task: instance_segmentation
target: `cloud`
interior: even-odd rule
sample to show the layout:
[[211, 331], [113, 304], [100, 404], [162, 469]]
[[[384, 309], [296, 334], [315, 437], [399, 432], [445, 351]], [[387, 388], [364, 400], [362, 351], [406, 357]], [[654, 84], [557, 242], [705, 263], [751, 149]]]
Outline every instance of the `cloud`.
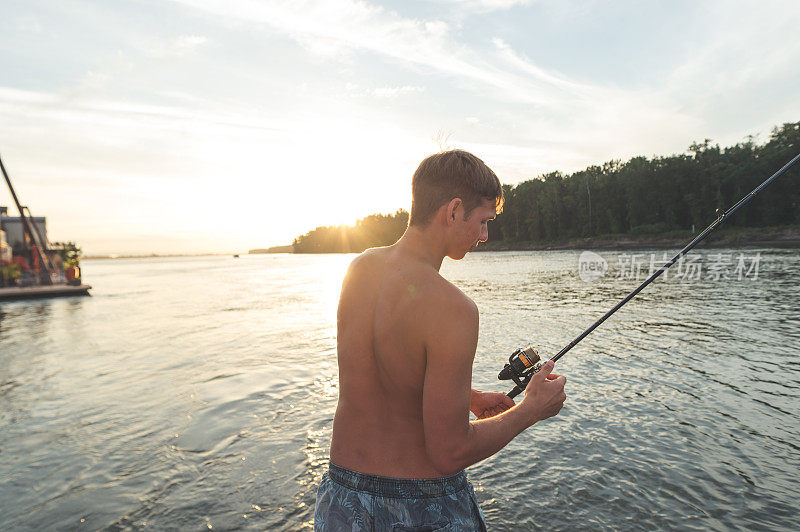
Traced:
[[402, 94], [417, 93], [424, 92], [425, 88], [420, 86], [414, 86], [404, 85], [406, 86], [386, 87], [382, 87], [376, 88], [371, 91], [373, 95], [382, 98], [393, 98]]
[[[392, 99], [404, 95], [425, 93], [425, 86], [410, 85], [394, 86], [367, 87], [351, 82], [347, 82], [344, 87], [344, 95], [349, 97], [360, 98], [368, 97], [382, 99]], [[337, 98], [338, 96], [331, 88], [327, 88], [327, 92]]]
[[149, 43], [144, 46], [146, 53], [151, 56], [161, 58], [178, 57], [182, 57], [192, 53], [201, 46], [209, 41], [206, 37], [198, 35], [182, 35], [170, 40], [161, 40]]
[[439, 0], [441, 3], [452, 4], [458, 8], [465, 9], [475, 12], [484, 13], [501, 10], [507, 10], [513, 7], [522, 6], [530, 4], [532, 0]]
[[450, 30], [448, 23], [439, 20], [427, 21], [403, 18], [383, 8], [355, 0], [344, 0], [333, 2], [303, 0], [295, 2], [269, 0], [265, 1], [242, 0], [233, 4], [223, 0], [175, 0], [180, 3], [211, 15], [241, 23], [260, 24], [270, 27], [275, 31], [289, 36], [310, 50], [316, 52], [321, 51], [327, 55], [336, 50], [355, 50], [372, 52], [404, 61], [409, 61], [434, 67], [440, 66]]
[[186, 35], [176, 38], [176, 45], [181, 48], [194, 48], [207, 42], [208, 40], [207, 38], [202, 36], [196, 35]]
[[16, 21], [17, 28], [22, 31], [37, 34], [41, 34], [43, 30], [42, 26], [38, 18], [32, 15], [22, 15], [17, 18]]
[[[495, 94], [504, 95], [514, 101], [538, 104], [550, 104], [563, 100], [560, 93], [567, 87], [576, 87], [568, 81], [520, 59], [501, 39], [494, 39], [498, 53], [488, 55], [460, 42], [452, 36], [449, 25], [445, 21], [403, 18], [394, 12], [359, 1], [347, 0], [336, 2], [309, 1], [291, 2], [276, 1], [256, 2], [245, 0], [232, 5], [222, 0], [175, 0], [214, 16], [267, 26], [276, 32], [288, 36], [312, 52], [329, 55], [336, 51], [371, 53], [411, 66], [424, 67], [445, 76], [480, 84], [481, 88], [490, 87]], [[506, 68], [496, 67], [497, 59], [504, 60]]]
[[[675, 105], [665, 105], [634, 91], [579, 82], [543, 68], [514, 50], [500, 38], [491, 39], [495, 47], [488, 50], [465, 44], [456, 39], [445, 22], [404, 18], [394, 12], [359, 1], [319, 2], [309, 0], [291, 3], [270, 1], [262, 2], [244, 1], [233, 4], [220, 0], [176, 0], [182, 3], [215, 16], [263, 25], [291, 38], [313, 52], [320, 47], [354, 52], [378, 54], [384, 58], [414, 67], [423, 67], [448, 78], [462, 81], [470, 90], [498, 101], [539, 106], [545, 112], [568, 106], [572, 110], [571, 115], [583, 115], [589, 123], [598, 123], [612, 117], [621, 117], [653, 109], [653, 114], [658, 117], [677, 110]], [[535, 120], [537, 128], [543, 125], [541, 120]]]

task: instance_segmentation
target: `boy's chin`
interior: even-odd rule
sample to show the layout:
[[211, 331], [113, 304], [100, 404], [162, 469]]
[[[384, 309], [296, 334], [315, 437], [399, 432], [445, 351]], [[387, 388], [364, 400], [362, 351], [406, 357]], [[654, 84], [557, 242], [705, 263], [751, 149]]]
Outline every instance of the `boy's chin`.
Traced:
[[464, 258], [466, 254], [474, 248], [473, 248], [469, 250], [464, 250], [459, 252], [453, 253], [448, 253], [448, 257], [454, 260], [459, 260]]

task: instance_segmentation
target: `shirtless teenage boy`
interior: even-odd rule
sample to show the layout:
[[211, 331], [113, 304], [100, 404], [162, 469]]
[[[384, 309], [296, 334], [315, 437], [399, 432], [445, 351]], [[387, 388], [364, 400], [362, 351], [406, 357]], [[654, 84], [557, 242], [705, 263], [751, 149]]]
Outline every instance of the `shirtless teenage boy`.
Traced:
[[[411, 216], [406, 233], [392, 246], [367, 250], [352, 261], [344, 280], [338, 310], [339, 401], [334, 419], [330, 456], [332, 464], [320, 483], [315, 510], [315, 530], [435, 530], [448, 526], [447, 530], [480, 530], [486, 527], [463, 469], [494, 454], [525, 429], [539, 421], [556, 415], [563, 406], [565, 377], [551, 373], [553, 363], [547, 363], [528, 385], [523, 399], [516, 405], [505, 394], [471, 391], [471, 374], [478, 336], [478, 310], [473, 301], [438, 273], [445, 256], [458, 260], [488, 238], [487, 225], [502, 207], [502, 187], [497, 177], [478, 157], [457, 149], [430, 156], [423, 161], [413, 176]], [[479, 418], [471, 422], [470, 410]]]

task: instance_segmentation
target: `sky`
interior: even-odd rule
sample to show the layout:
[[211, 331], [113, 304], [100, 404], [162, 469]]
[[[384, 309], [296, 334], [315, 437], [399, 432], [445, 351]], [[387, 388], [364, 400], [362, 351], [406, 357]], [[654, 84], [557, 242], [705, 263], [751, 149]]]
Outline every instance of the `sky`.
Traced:
[[[321, 225], [348, 224], [369, 214], [410, 208], [410, 181], [415, 168], [424, 157], [445, 148], [465, 148], [482, 158], [506, 184], [514, 184], [556, 170], [567, 173], [614, 159], [683, 153], [693, 141], [708, 138], [725, 147], [752, 135], [765, 142], [773, 126], [800, 119], [799, 1], [635, 1], [443, 0], [355, 1], [188, 0], [96, 1], [4, 0], [0, 24], [0, 154], [22, 201], [36, 216], [47, 216], [49, 240], [76, 240], [86, 254], [231, 253], [290, 243], [294, 237]], [[14, 206], [5, 187], [1, 187], [0, 205]]]

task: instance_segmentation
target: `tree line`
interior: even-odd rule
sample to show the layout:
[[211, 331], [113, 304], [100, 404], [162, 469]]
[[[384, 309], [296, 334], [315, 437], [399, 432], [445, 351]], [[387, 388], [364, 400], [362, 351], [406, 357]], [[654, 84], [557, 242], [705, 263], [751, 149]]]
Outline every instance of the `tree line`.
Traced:
[[[707, 139], [690, 144], [688, 153], [648, 158], [640, 155], [625, 162], [614, 160], [567, 175], [555, 171], [513, 186], [503, 185], [505, 200], [504, 210], [490, 226], [490, 240], [523, 243], [544, 243], [604, 235], [657, 234], [703, 228], [714, 220], [716, 209], [728, 208], [800, 152], [800, 122], [790, 122], [774, 128], [767, 142], [758, 145], [753, 137], [724, 149]], [[293, 248], [296, 253], [333, 252], [359, 252], [369, 247], [390, 245], [401, 236], [407, 224], [408, 212], [399, 210], [391, 215], [371, 215], [358, 221], [355, 226], [320, 227], [293, 240]], [[759, 198], [726, 222], [726, 226], [757, 227], [800, 225], [800, 167], [795, 167], [762, 192]]]
[[408, 212], [399, 208], [394, 214], [374, 214], [358, 220], [354, 226], [341, 225], [319, 227], [305, 234], [294, 239], [292, 246], [295, 253], [358, 253], [370, 247], [384, 246], [393, 244], [404, 232], [408, 224]]
[[[490, 227], [491, 239], [515, 242], [544, 242], [613, 234], [658, 234], [677, 230], [702, 229], [714, 220], [716, 209], [728, 208], [800, 152], [800, 121], [774, 128], [768, 142], [759, 146], [752, 137], [731, 147], [721, 148], [707, 139], [700, 143], [694, 142], [685, 154], [647, 158], [639, 155], [626, 162], [615, 160], [567, 175], [555, 172], [511, 186], [504, 185], [505, 202], [504, 211]], [[800, 224], [800, 187], [797, 180], [800, 168], [794, 168], [764, 191], [759, 198], [725, 224], [730, 226], [757, 227]]]

